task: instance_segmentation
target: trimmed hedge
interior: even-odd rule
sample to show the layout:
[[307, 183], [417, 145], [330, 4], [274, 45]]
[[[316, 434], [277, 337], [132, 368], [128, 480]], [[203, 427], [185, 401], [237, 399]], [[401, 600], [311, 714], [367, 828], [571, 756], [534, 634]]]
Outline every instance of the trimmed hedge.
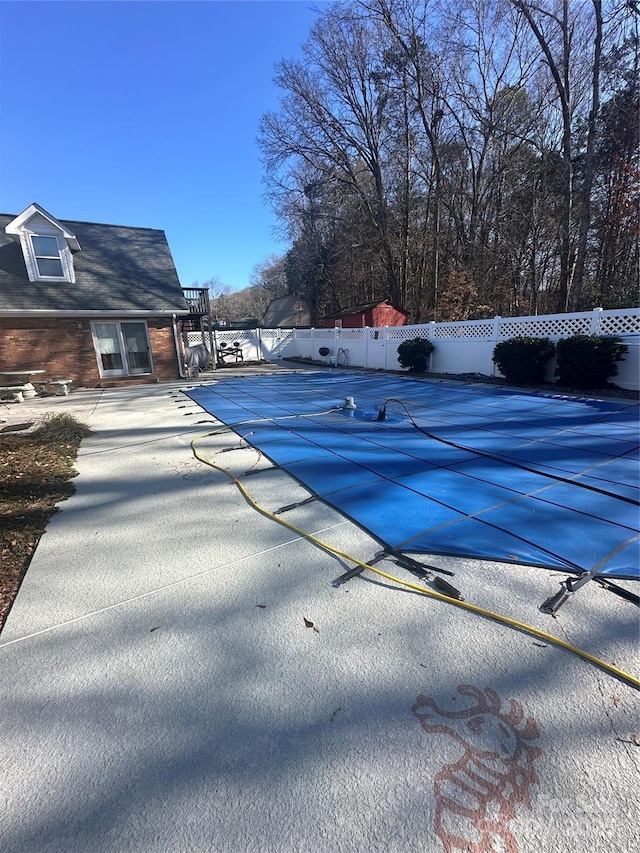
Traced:
[[554, 373], [559, 379], [559, 384], [572, 388], [589, 389], [602, 388], [608, 385], [608, 378], [618, 374], [617, 362], [621, 361], [628, 348], [621, 338], [592, 335], [578, 335], [559, 340], [557, 344], [557, 365]]
[[498, 343], [494, 349], [492, 360], [498, 367], [500, 371], [510, 383], [517, 385], [538, 384], [543, 383], [547, 363], [555, 353], [555, 345], [547, 338], [543, 338], [520, 336]]
[[410, 372], [423, 372], [427, 371], [428, 359], [434, 349], [434, 345], [429, 340], [422, 338], [416, 338], [405, 341], [398, 346], [398, 361], [403, 368], [408, 368]]

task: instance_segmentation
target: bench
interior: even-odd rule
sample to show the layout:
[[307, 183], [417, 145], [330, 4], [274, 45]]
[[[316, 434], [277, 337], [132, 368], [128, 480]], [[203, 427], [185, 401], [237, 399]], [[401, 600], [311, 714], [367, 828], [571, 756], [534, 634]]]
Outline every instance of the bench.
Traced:
[[46, 393], [59, 396], [68, 396], [71, 391], [72, 380], [68, 379], [62, 379], [60, 380], [48, 380], [46, 383]]
[[15, 385], [13, 386], [0, 386], [0, 398], [3, 398], [11, 396], [15, 402], [24, 402], [24, 395], [25, 385]]

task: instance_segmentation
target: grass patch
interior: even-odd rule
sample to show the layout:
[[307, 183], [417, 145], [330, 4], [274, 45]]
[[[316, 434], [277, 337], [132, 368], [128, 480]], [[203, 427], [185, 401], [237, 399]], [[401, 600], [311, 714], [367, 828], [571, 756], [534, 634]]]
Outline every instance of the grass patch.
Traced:
[[21, 435], [10, 431], [0, 433], [0, 631], [3, 626], [38, 543], [50, 518], [56, 511], [56, 504], [70, 497], [75, 490], [72, 480], [77, 474], [73, 467], [81, 440], [92, 433], [89, 427], [69, 414], [45, 415], [32, 432]]
[[35, 430], [31, 432], [31, 437], [43, 442], [56, 442], [60, 443], [71, 442], [79, 442], [83, 438], [92, 434], [92, 430], [85, 424], [79, 421], [72, 415], [62, 413], [58, 414], [47, 413], [43, 416]]

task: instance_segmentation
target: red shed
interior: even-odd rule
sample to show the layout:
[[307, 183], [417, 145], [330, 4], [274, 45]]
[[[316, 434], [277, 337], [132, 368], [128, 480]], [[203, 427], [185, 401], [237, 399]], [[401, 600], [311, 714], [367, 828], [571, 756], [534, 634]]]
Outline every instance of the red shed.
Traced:
[[366, 326], [371, 327], [398, 326], [406, 325], [408, 313], [394, 306], [385, 300], [351, 307], [326, 316], [320, 321], [323, 328], [361, 328]]

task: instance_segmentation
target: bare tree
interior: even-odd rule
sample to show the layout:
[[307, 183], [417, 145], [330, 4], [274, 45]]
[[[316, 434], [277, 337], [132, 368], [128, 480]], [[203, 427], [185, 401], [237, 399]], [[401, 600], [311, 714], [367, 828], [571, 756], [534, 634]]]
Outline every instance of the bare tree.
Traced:
[[287, 286], [285, 264], [286, 256], [271, 254], [260, 263], [254, 266], [250, 278], [251, 286], [265, 291], [266, 296], [269, 300], [283, 296], [287, 294]]
[[[260, 141], [266, 165], [277, 193], [299, 193], [301, 188], [295, 185], [296, 176], [305, 172], [314, 188], [337, 183], [358, 200], [361, 210], [376, 233], [378, 250], [383, 261], [388, 295], [394, 301], [401, 301], [393, 251], [384, 152], [389, 141], [387, 120], [389, 94], [379, 74], [380, 42], [372, 33], [370, 23], [350, 8], [332, 7], [317, 22], [305, 47], [305, 61], [282, 61], [277, 65], [276, 83], [285, 93], [280, 112], [266, 114], [261, 121]], [[278, 180], [287, 164], [292, 182], [286, 187]]]
[[[513, 5], [524, 17], [538, 44], [551, 77], [562, 118], [562, 166], [563, 200], [560, 223], [560, 285], [557, 307], [558, 311], [566, 311], [570, 303], [575, 309], [579, 302], [583, 284], [590, 218], [596, 126], [600, 94], [600, 74], [602, 55], [603, 21], [601, 0], [589, 0], [589, 2], [541, 0], [537, 3], [526, 0], [512, 0]], [[584, 101], [585, 92], [590, 90], [585, 161], [576, 240], [573, 224], [575, 158], [578, 152], [578, 141], [574, 138], [577, 114]]]
[[603, 105], [600, 121], [602, 127], [596, 152], [595, 241], [597, 248], [597, 265], [593, 290], [593, 300], [605, 309], [638, 304], [640, 297], [640, 221], [638, 214], [640, 207], [640, 88], [638, 84], [638, 70], [631, 71], [627, 85], [615, 92]]
[[522, 39], [522, 25], [506, 0], [454, 1], [446, 5], [409, 0], [360, 0], [361, 5], [385, 25], [400, 57], [404, 58], [404, 77], [424, 145], [415, 144], [419, 162], [427, 166], [423, 181], [428, 201], [421, 246], [430, 246], [430, 314], [435, 314], [439, 297], [441, 270], [446, 284], [457, 279], [447, 271], [469, 270], [483, 294], [497, 294], [497, 278], [505, 278], [505, 292], [519, 274], [516, 270], [510, 277], [498, 251], [509, 220], [502, 207], [508, 194], [504, 190], [513, 161], [525, 162], [518, 154], [520, 148], [530, 143], [530, 131], [535, 121], [535, 109], [525, 115], [521, 105], [527, 100], [524, 87], [531, 72], [532, 57]]
[[[640, 254], [630, 211], [639, 164], [633, 133], [622, 131], [619, 105], [630, 111], [637, 102], [638, 37], [628, 21], [638, 19], [634, 4], [619, 0], [345, 0], [322, 11], [299, 62], [279, 62], [276, 81], [283, 94], [280, 109], [263, 117], [260, 136], [270, 195], [293, 243], [283, 266], [288, 290], [306, 296], [315, 322], [325, 313], [362, 301], [391, 297], [418, 322], [442, 314], [529, 313], [576, 308], [598, 291], [615, 301], [616, 280], [630, 294], [633, 265]], [[613, 62], [625, 44], [636, 45], [635, 78], [628, 67], [629, 60]], [[600, 89], [608, 93], [606, 122], [601, 119]], [[611, 146], [603, 137], [616, 127]]]
[[[407, 233], [407, 255], [410, 224], [414, 220], [419, 247], [415, 257], [414, 319], [419, 320], [434, 317], [438, 298], [440, 259], [440, 218], [442, 169], [439, 144], [443, 115], [443, 77], [439, 52], [430, 50], [428, 44], [438, 37], [431, 4], [404, 0], [360, 0], [360, 4], [389, 34], [392, 46], [387, 52], [387, 62], [396, 72], [396, 86], [402, 89], [402, 101], [405, 117], [403, 126], [406, 151], [405, 203], [412, 199], [414, 209], [404, 208]], [[423, 215], [415, 218], [416, 186], [422, 184], [424, 197]], [[427, 276], [430, 280], [429, 293], [424, 293]], [[412, 120], [414, 115], [417, 120], [417, 128]]]

